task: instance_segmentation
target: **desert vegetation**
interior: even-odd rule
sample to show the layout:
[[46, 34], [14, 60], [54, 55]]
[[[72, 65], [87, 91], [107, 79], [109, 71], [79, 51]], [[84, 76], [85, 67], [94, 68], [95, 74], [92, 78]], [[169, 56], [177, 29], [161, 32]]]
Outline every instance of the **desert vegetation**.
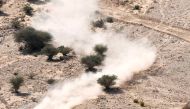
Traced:
[[99, 44], [95, 46], [94, 49], [94, 50], [97, 54], [98, 55], [105, 57], [103, 56], [105, 56], [105, 52], [108, 50], [107, 46]]
[[115, 20], [111, 17], [107, 17], [106, 20], [108, 23], [113, 23], [114, 21]]
[[42, 49], [42, 53], [48, 56], [48, 60], [47, 58], [48, 61], [53, 61], [53, 56], [54, 56], [59, 52], [57, 48], [56, 48], [52, 45], [47, 45]]
[[105, 54], [104, 54], [107, 50], [108, 49], [107, 46], [99, 44], [94, 47], [94, 51], [97, 53], [92, 55], [86, 56], [81, 58], [81, 63], [85, 65], [87, 69], [87, 71], [94, 71], [94, 73], [97, 69], [93, 67], [98, 66], [100, 66], [104, 60], [105, 56]]
[[27, 4], [23, 7], [23, 11], [24, 11], [26, 15], [32, 16], [33, 14], [33, 8], [29, 5], [31, 4]]
[[97, 80], [97, 81], [100, 85], [104, 87], [104, 90], [108, 91], [110, 88], [116, 84], [115, 80], [117, 79], [117, 76], [113, 75], [111, 76], [107, 75], [103, 75], [102, 77]]
[[[0, 90], [0, 109], [7, 109], [11, 108], [18, 109], [22, 108], [31, 109], [41, 104], [41, 99], [46, 93], [49, 101], [43, 104], [48, 105], [54, 104], [56, 109], [57, 98], [63, 105], [57, 108], [63, 108], [70, 104], [75, 104], [76, 99], [83, 97], [84, 102], [79, 105], [74, 105], [77, 109], [86, 108], [111, 108], [115, 109], [119, 108], [123, 109], [155, 108], [161, 109], [163, 108], [180, 107], [184, 109], [190, 109], [190, 103], [187, 103], [189, 92], [188, 60], [189, 53], [187, 49], [189, 46], [188, 41], [182, 41], [187, 38], [189, 32], [183, 32], [189, 30], [188, 14], [187, 14], [189, 2], [174, 0], [171, 3], [166, 0], [158, 0], [154, 1], [148, 0], [101, 0], [98, 2], [99, 10], [95, 15], [90, 3], [93, 3], [84, 0], [85, 4], [78, 5], [75, 0], [56, 0], [46, 6], [45, 2], [49, 0], [0, 0], [0, 10], [3, 10], [0, 14], [0, 79], [2, 80]], [[121, 73], [129, 73], [121, 70], [127, 69], [132, 64], [139, 61], [141, 56], [148, 55], [153, 52], [140, 53], [144, 51], [135, 52], [137, 50], [143, 48], [143, 44], [135, 49], [129, 49], [133, 42], [145, 37], [150, 40], [153, 46], [157, 47], [157, 53], [158, 57], [153, 66], [149, 69], [141, 72], [133, 77], [134, 79], [123, 83], [121, 86], [116, 85], [117, 80], [122, 80]], [[95, 43], [99, 43], [93, 49], [90, 55], [83, 55], [75, 54], [73, 50], [77, 49], [77, 54], [80, 50], [85, 52]], [[123, 40], [118, 42], [117, 33], [121, 33], [129, 37], [129, 44], [127, 39], [126, 43], [127, 47], [122, 46]], [[51, 86], [58, 81], [66, 81], [66, 82], [57, 87]], [[52, 94], [47, 90], [53, 87], [55, 91], [60, 93]], [[154, 95], [159, 96], [159, 102], [154, 104]], [[67, 47], [69, 42], [73, 42], [74, 48]], [[97, 97], [97, 99], [90, 100], [90, 94]], [[91, 37], [91, 32], [96, 39], [88, 41]], [[90, 31], [83, 34], [86, 26]], [[99, 44], [101, 41], [111, 45], [107, 45]], [[175, 36], [184, 36], [182, 39], [173, 37]], [[144, 65], [146, 59], [138, 64]], [[48, 12], [48, 16], [43, 16], [44, 12]], [[37, 21], [33, 21], [33, 17], [37, 17]], [[108, 94], [103, 95], [101, 89]], [[129, 58], [133, 51], [134, 57]], [[83, 23], [82, 18], [88, 18]], [[42, 31], [45, 30], [55, 30], [55, 32], [51, 31]], [[73, 7], [66, 4], [77, 5]], [[33, 28], [39, 26], [40, 30]], [[139, 42], [133, 44], [137, 47]], [[123, 92], [115, 92], [121, 89]], [[101, 93], [95, 93], [98, 89]], [[75, 8], [78, 9], [76, 13], [74, 12]], [[107, 33], [111, 36], [106, 38]], [[110, 38], [111, 43], [106, 41]], [[95, 20], [91, 21], [93, 16]], [[27, 27], [31, 24], [33, 27]], [[113, 31], [113, 40], [111, 37]], [[150, 47], [146, 45], [145, 49]], [[90, 91], [92, 93], [83, 93]], [[61, 2], [65, 2], [63, 6]], [[88, 73], [84, 73], [85, 69]], [[78, 24], [80, 28], [77, 29]], [[55, 43], [53, 39], [58, 42]], [[114, 54], [109, 56], [112, 52]], [[112, 95], [117, 93], [119, 95]], [[148, 4], [144, 4], [148, 1]], [[168, 35], [167, 31], [170, 31]], [[109, 53], [107, 53], [109, 47]], [[121, 68], [123, 65], [125, 68]], [[111, 75], [115, 72], [115, 75]], [[16, 44], [13, 42], [15, 40]]]
[[145, 107], [145, 104], [143, 100], [135, 99], [134, 98], [133, 102], [140, 105], [141, 107]]
[[[49, 61], [54, 61], [53, 58], [53, 57], [59, 53], [61, 53], [63, 56], [60, 57], [60, 60], [64, 60], [72, 50], [72, 48], [68, 47], [61, 46], [57, 48], [52, 44], [52, 36], [47, 32], [37, 30], [31, 27], [27, 27], [18, 31], [14, 36], [15, 41], [19, 43], [24, 44], [24, 46], [20, 46], [19, 49], [23, 54], [33, 54], [35, 56], [43, 54], [49, 57], [46, 59]], [[16, 25], [12, 25], [16, 28], [19, 24], [18, 25], [16, 21], [15, 24]]]
[[12, 84], [12, 89], [13, 89], [15, 93], [19, 93], [18, 89], [19, 91], [19, 89], [22, 85], [24, 81], [23, 77], [16, 75], [16, 76], [11, 78], [10, 80], [11, 86]]
[[42, 48], [43, 48], [47, 45], [52, 41], [52, 37], [49, 33], [41, 31], [35, 30], [35, 29], [31, 27], [27, 27], [17, 32], [14, 37], [16, 42], [20, 43], [24, 43], [24, 52], [31, 53], [38, 52], [42, 50]]
[[50, 78], [50, 79], [47, 80], [47, 83], [50, 84], [54, 84], [55, 83], [55, 79]]
[[17, 19], [19, 18], [16, 18], [12, 20], [11, 23], [11, 27], [18, 30], [19, 29], [23, 28], [22, 27], [21, 22]]
[[59, 53], [62, 53], [63, 56], [67, 56], [72, 50], [72, 48], [68, 47], [61, 46], [59, 47], [58, 48]]
[[98, 19], [98, 20], [92, 22], [93, 27], [99, 28], [103, 28], [104, 26], [104, 21], [102, 19]]
[[95, 71], [97, 70], [93, 67], [101, 65], [103, 60], [103, 57], [99, 55], [88, 55], [90, 56], [86, 56], [81, 59], [81, 63], [85, 65], [87, 67], [87, 71]]
[[133, 8], [133, 10], [140, 10], [141, 7], [139, 5], [135, 5]]

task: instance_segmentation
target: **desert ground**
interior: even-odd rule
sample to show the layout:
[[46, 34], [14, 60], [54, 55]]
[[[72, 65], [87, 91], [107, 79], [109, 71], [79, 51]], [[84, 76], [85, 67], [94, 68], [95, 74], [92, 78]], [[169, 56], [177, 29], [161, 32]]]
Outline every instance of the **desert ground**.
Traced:
[[[114, 19], [114, 23], [106, 25], [108, 30], [119, 31], [126, 34], [126, 37], [132, 40], [142, 38], [148, 38], [157, 49], [157, 57], [155, 62], [152, 67], [135, 75], [132, 80], [128, 81], [121, 86], [122, 92], [118, 93], [100, 95], [97, 99], [93, 99], [77, 106], [73, 109], [150, 109], [182, 109], [185, 104], [190, 100], [190, 43], [190, 0], [129, 0], [128, 2], [124, 2], [124, 0], [99, 0], [100, 11], [105, 16], [112, 16]], [[19, 17], [22, 24], [25, 25], [30, 25], [30, 17], [23, 13], [22, 8], [28, 1], [22, 0], [7, 0], [0, 10], [3, 12], [0, 16], [0, 109], [31, 109], [40, 102], [47, 92], [47, 91], [54, 86], [47, 84], [47, 80], [52, 78], [58, 81], [68, 80], [77, 77], [85, 70], [78, 57], [74, 57], [72, 60], [57, 62], [46, 62], [46, 56], [39, 56], [23, 55], [18, 51], [19, 45], [14, 42], [13, 36], [16, 30], [11, 27], [10, 24], [13, 19]], [[25, 82], [21, 89], [22, 94], [16, 95], [11, 92], [11, 86], [9, 82], [10, 78], [16, 74], [14, 73], [18, 73], [24, 77]], [[44, 4], [30, 4], [35, 8], [35, 12], [38, 12]], [[143, 107], [133, 101], [137, 99], [144, 102], [145, 106]], [[141, 10], [133, 10], [133, 7], [138, 4], [140, 6]], [[30, 79], [29, 76], [32, 72], [35, 74], [34, 79]]]

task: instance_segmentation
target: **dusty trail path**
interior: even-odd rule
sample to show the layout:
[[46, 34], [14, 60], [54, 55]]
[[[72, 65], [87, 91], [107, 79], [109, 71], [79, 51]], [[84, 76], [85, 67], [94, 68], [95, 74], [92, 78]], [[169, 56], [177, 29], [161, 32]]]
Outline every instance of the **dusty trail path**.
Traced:
[[111, 16], [117, 20], [122, 22], [127, 23], [135, 24], [144, 26], [148, 28], [153, 29], [157, 31], [171, 35], [176, 36], [180, 38], [189, 42], [190, 42], [190, 30], [185, 29], [178, 27], [173, 27], [158, 20], [150, 18], [143, 16], [141, 16], [125, 12], [125, 11], [115, 7], [113, 8], [107, 8], [101, 7], [101, 12], [106, 16]]

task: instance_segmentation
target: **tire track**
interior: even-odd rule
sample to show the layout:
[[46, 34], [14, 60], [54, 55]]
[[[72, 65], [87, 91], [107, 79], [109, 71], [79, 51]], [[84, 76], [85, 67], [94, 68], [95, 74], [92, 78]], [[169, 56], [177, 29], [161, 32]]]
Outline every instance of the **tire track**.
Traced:
[[175, 27], [171, 26], [158, 20], [143, 16], [137, 15], [135, 15], [131, 13], [126, 13], [126, 12], [122, 10], [117, 8], [118, 7], [110, 8], [106, 8], [102, 7], [101, 10], [102, 14], [106, 16], [110, 16], [114, 18], [119, 21], [126, 23], [136, 24], [137, 25], [141, 25], [148, 28], [161, 32], [167, 34], [174, 36], [175, 36], [184, 40], [190, 42], [190, 30], [184, 29], [185, 28]]

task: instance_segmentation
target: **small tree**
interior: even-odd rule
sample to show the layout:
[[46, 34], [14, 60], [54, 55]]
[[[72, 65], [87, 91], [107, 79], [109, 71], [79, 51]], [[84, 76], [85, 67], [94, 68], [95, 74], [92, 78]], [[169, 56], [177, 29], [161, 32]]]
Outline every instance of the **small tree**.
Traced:
[[81, 59], [81, 63], [84, 64], [85, 64], [85, 66], [89, 69], [87, 70], [93, 71], [95, 66], [101, 65], [103, 60], [102, 56], [98, 55], [91, 55], [89, 56], [84, 57]]
[[13, 88], [15, 93], [18, 93], [18, 91], [20, 87], [20, 85], [21, 87], [24, 81], [23, 77], [19, 76], [17, 76], [12, 78], [11, 78], [10, 82], [12, 86], [12, 88]]
[[42, 53], [47, 55], [48, 57], [49, 58], [46, 60], [51, 61], [53, 60], [53, 56], [57, 54], [58, 52], [58, 50], [54, 47], [52, 45], [48, 45], [46, 46], [42, 49]]
[[37, 52], [39, 51], [49, 43], [52, 41], [52, 37], [49, 33], [41, 31], [35, 30], [35, 29], [31, 27], [26, 27], [28, 28], [25, 28], [21, 30], [16, 33], [14, 39], [15, 37], [15, 41], [20, 43], [21, 42], [25, 44], [25, 49], [26, 49], [28, 53]]
[[23, 12], [24, 10], [25, 14], [30, 16], [33, 15], [33, 8], [28, 4], [26, 4], [23, 8]]
[[102, 56], [104, 56], [104, 54], [107, 50], [107, 47], [103, 45], [99, 44], [100, 45], [96, 45], [94, 48], [94, 51], [98, 54]]
[[115, 85], [116, 84], [115, 80], [117, 79], [117, 76], [113, 75], [111, 76], [107, 75], [103, 75], [102, 77], [97, 80], [97, 81], [100, 85], [104, 86], [105, 90], [109, 90], [111, 86]]
[[68, 47], [61, 46], [59, 47], [58, 48], [59, 52], [63, 54], [65, 56], [67, 56], [72, 50], [72, 49]]

